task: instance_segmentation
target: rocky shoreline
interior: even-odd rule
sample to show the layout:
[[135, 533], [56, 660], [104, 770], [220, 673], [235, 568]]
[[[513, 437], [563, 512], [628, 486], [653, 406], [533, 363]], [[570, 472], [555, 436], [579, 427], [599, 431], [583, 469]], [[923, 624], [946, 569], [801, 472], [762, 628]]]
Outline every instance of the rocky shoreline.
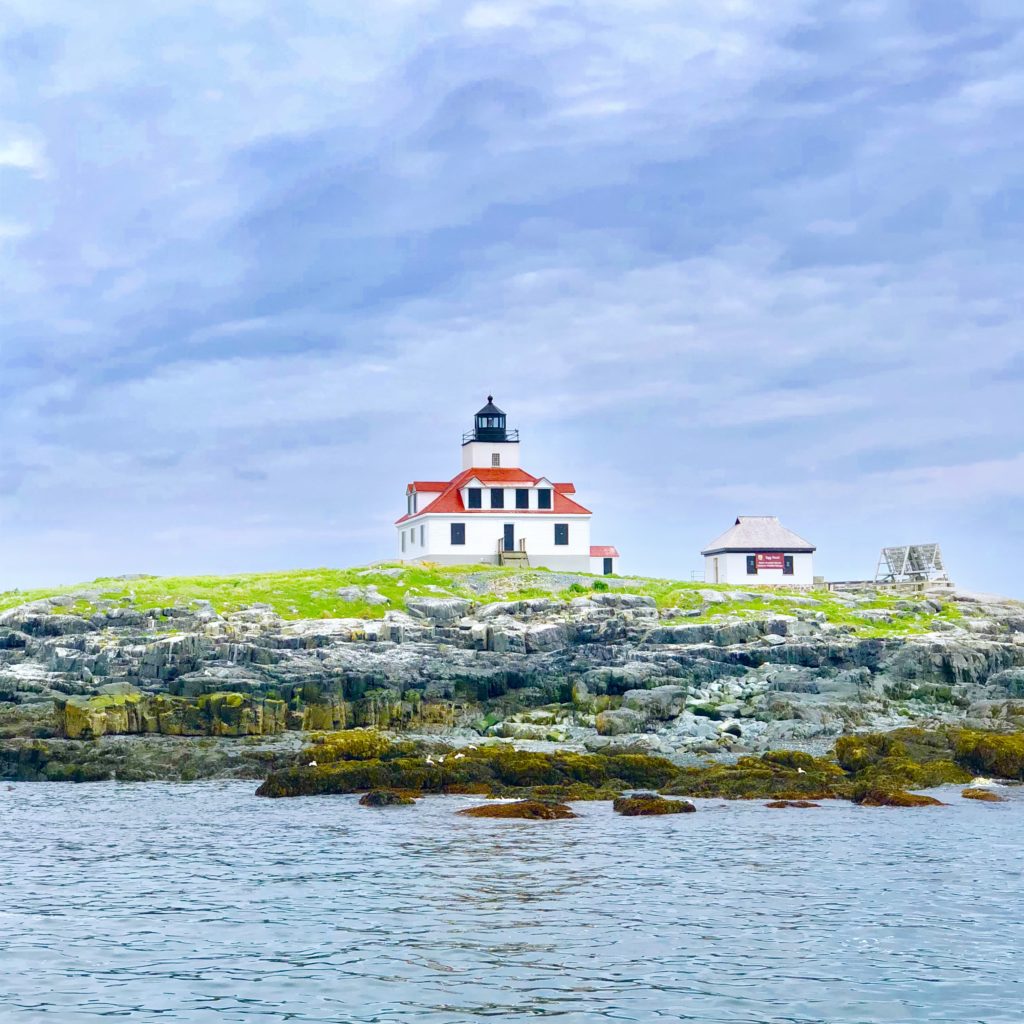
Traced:
[[313, 733], [366, 727], [441, 739], [451, 746], [498, 741], [529, 749], [654, 754], [684, 765], [708, 757], [727, 760], [784, 747], [823, 753], [843, 734], [909, 726], [1024, 729], [1024, 604], [944, 589], [897, 595], [878, 591], [746, 593], [717, 588], [534, 573], [515, 583], [550, 594], [509, 600], [509, 576], [479, 572], [479, 595], [405, 593], [401, 601], [383, 597], [373, 580], [394, 584], [403, 570], [383, 568], [360, 574], [368, 580], [343, 598], [377, 606], [378, 618], [287, 618], [265, 604], [225, 612], [200, 599], [149, 608], [61, 593], [0, 612], [0, 773], [7, 778], [147, 778], [260, 777], [295, 755]]

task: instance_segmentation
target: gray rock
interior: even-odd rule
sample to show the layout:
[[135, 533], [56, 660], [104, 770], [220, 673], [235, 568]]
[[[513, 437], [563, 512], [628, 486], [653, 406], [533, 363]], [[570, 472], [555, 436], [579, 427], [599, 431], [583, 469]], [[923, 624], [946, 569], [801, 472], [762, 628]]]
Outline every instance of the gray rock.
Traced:
[[336, 596], [343, 601], [352, 602], [364, 602], [372, 606], [379, 606], [389, 604], [390, 600], [385, 596], [379, 593], [377, 586], [372, 584], [364, 586], [355, 585], [338, 588], [335, 592]]
[[996, 672], [987, 680], [989, 686], [1006, 690], [1011, 697], [1024, 697], [1024, 667], [1016, 667]]
[[677, 685], [664, 685], [648, 689], [636, 689], [627, 691], [622, 697], [622, 707], [636, 712], [646, 720], [668, 720], [677, 716], [684, 710], [688, 688]]
[[456, 598], [409, 597], [406, 601], [407, 609], [410, 615], [440, 623], [454, 622], [464, 617], [472, 607], [472, 603], [464, 599]]
[[596, 729], [599, 735], [606, 736], [615, 736], [640, 732], [645, 722], [642, 716], [636, 712], [627, 708], [602, 711], [596, 716]]

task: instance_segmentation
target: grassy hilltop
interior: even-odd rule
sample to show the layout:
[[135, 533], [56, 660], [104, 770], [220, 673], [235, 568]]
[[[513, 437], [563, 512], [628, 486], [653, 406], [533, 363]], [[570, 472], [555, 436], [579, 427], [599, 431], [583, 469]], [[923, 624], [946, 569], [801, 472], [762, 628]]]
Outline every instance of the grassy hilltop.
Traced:
[[765, 613], [786, 615], [813, 608], [825, 621], [846, 626], [857, 636], [872, 637], [931, 632], [939, 622], [959, 622], [964, 615], [954, 603], [923, 603], [920, 598], [879, 591], [859, 592], [856, 596], [819, 589], [810, 591], [779, 587], [759, 587], [749, 591], [733, 585], [634, 577], [603, 577], [535, 569], [384, 563], [365, 568], [301, 570], [216, 576], [165, 577], [151, 576], [99, 578], [87, 584], [0, 593], [0, 611], [43, 600], [56, 612], [87, 616], [115, 607], [144, 611], [195, 606], [205, 602], [221, 615], [257, 605], [269, 606], [284, 619], [345, 618], [382, 619], [388, 611], [403, 611], [411, 597], [459, 597], [480, 604], [543, 597], [566, 601], [603, 590], [648, 596], [663, 610], [663, 622], [708, 622], [723, 617], [764, 617]]

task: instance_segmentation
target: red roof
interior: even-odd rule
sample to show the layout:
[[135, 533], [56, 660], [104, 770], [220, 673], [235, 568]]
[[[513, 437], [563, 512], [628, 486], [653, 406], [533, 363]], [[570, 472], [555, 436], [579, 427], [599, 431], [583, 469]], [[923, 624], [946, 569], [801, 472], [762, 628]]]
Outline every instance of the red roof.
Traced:
[[591, 546], [590, 551], [590, 557], [595, 558], [599, 557], [603, 558], [608, 557], [615, 558], [620, 557], [617, 549], [613, 546]]
[[566, 496], [575, 493], [575, 487], [570, 483], [552, 484], [553, 494], [552, 509], [477, 509], [467, 510], [462, 500], [461, 490], [471, 479], [478, 479], [484, 486], [510, 485], [518, 483], [532, 485], [541, 480], [518, 468], [475, 467], [464, 471], [447, 483], [438, 484], [431, 482], [427, 487], [417, 481], [409, 489], [438, 490], [442, 491], [429, 505], [415, 513], [402, 516], [395, 524], [399, 524], [420, 515], [430, 513], [491, 514], [504, 516], [530, 514], [591, 515], [591, 511]]
[[407, 492], [415, 491], [424, 492], [442, 492], [448, 485], [448, 481], [414, 481], [407, 486]]

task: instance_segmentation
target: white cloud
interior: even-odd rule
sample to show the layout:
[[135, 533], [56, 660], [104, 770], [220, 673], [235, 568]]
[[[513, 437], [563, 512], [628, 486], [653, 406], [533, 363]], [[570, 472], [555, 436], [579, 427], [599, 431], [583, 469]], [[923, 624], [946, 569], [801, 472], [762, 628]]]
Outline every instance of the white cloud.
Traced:
[[48, 167], [43, 148], [39, 143], [27, 137], [10, 136], [5, 140], [0, 141], [0, 167], [7, 167], [18, 170], [26, 171], [36, 178], [45, 178], [48, 173]]

